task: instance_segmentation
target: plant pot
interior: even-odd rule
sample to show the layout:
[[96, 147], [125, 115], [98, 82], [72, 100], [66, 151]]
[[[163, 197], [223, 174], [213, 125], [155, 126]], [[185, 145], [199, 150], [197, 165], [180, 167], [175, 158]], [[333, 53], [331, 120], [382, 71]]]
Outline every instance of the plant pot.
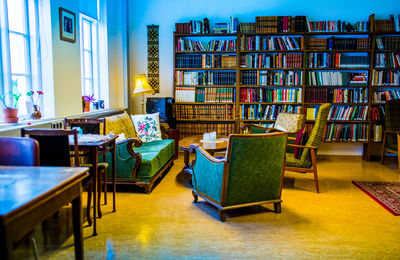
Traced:
[[82, 112], [90, 112], [90, 101], [86, 102], [84, 102], [85, 106], [84, 107], [84, 111]]
[[17, 115], [18, 113], [18, 109], [3, 109], [4, 118], [4, 122], [9, 123], [18, 123], [18, 119], [19, 119]]

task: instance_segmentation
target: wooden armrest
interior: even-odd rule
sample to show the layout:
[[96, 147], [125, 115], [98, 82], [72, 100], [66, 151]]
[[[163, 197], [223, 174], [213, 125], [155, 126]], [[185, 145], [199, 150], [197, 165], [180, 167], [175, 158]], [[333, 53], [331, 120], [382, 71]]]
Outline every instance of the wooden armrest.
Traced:
[[137, 137], [135, 138], [128, 138], [124, 140], [119, 141], [115, 144], [120, 145], [125, 143], [129, 143], [127, 145], [131, 147], [132, 147], [133, 144], [136, 147], [140, 147], [142, 145], [142, 141], [138, 138]]
[[400, 131], [385, 131], [387, 130], [383, 131], [383, 133], [396, 134], [400, 134]]
[[287, 144], [287, 146], [301, 148], [305, 148], [314, 149], [314, 150], [318, 148], [319, 147], [311, 146], [297, 145], [291, 144]]
[[288, 140], [296, 140], [296, 138], [294, 137], [288, 137]]
[[189, 148], [189, 152], [195, 152], [193, 151], [197, 150], [203, 155], [211, 162], [216, 163], [224, 163], [226, 162], [226, 158], [218, 159], [214, 157], [205, 150], [204, 149], [204, 148], [196, 144], [191, 144]]

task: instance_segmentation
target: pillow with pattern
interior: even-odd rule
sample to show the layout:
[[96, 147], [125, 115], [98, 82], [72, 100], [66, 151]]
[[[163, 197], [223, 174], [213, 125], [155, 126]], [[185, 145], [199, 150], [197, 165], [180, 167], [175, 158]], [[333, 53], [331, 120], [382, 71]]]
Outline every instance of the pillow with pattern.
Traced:
[[137, 134], [139, 138], [140, 138], [142, 142], [150, 142], [158, 140], [162, 140], [161, 135], [159, 119], [159, 113], [153, 113], [155, 114], [137, 115], [131, 115], [132, 120]]

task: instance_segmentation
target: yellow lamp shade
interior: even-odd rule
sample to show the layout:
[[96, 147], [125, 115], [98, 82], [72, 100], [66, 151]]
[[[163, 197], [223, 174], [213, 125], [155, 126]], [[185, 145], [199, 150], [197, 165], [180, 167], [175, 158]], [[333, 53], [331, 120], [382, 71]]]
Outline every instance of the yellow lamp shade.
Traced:
[[145, 74], [143, 74], [135, 76], [135, 86], [133, 91], [132, 96], [133, 97], [140, 95], [148, 94], [152, 94], [154, 93], [154, 89], [148, 84], [147, 79]]

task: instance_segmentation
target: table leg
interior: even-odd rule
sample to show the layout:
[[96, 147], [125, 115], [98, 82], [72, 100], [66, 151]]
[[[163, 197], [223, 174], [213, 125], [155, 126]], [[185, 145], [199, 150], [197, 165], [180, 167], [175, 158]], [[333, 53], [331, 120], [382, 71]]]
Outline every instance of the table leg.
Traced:
[[184, 162], [185, 164], [184, 169], [188, 168], [189, 166], [189, 151], [184, 151]]
[[81, 209], [82, 210], [81, 192], [80, 195], [72, 201], [72, 210], [74, 238], [75, 252], [75, 259], [82, 259], [84, 258], [83, 249], [83, 244], [82, 225], [81, 219], [82, 217]]
[[112, 155], [112, 169], [113, 187], [113, 212], [116, 212], [116, 207], [115, 203], [116, 197], [116, 146], [115, 139], [113, 143], [113, 148], [111, 149]]
[[97, 198], [97, 190], [98, 172], [98, 168], [97, 170], [98, 162], [98, 147], [96, 146], [97, 147], [92, 147], [92, 153], [91, 155], [92, 159], [93, 175], [94, 173], [92, 186], [93, 192], [93, 236], [95, 236], [97, 235], [96, 226], [96, 221], [97, 213], [96, 215], [97, 206], [97, 202], [96, 204]]

